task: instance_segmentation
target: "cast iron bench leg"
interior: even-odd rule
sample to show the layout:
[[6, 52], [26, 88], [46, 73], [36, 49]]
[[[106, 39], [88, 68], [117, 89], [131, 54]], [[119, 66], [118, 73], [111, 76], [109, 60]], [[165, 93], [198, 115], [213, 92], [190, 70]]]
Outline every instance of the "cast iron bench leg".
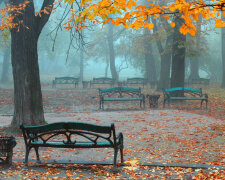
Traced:
[[38, 151], [38, 147], [33, 148], [35, 149], [37, 160], [38, 163], [41, 163]]
[[115, 148], [114, 151], [114, 163], [113, 164], [114, 168], [116, 168], [117, 156], [118, 152], [118, 148]]
[[31, 149], [30, 147], [26, 147], [25, 161], [25, 165], [28, 165], [28, 159], [29, 153]]
[[121, 165], [125, 165], [124, 164], [123, 151], [123, 148], [120, 148], [121, 161]]

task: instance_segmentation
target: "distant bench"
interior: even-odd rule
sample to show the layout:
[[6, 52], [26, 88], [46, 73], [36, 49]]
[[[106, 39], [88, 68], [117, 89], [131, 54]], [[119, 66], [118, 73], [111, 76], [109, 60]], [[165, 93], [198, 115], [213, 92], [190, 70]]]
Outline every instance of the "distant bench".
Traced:
[[192, 79], [188, 82], [191, 84], [199, 84], [207, 86], [210, 84], [210, 79], [200, 78], [195, 78], [193, 79]]
[[55, 80], [53, 80], [52, 85], [53, 88], [56, 88], [56, 85], [59, 84], [73, 84], [75, 88], [78, 87], [79, 79], [80, 78], [72, 77], [55, 77]]
[[134, 78], [127, 78], [126, 84], [129, 85], [133, 84], [131, 85], [136, 84], [141, 84], [143, 87], [144, 89], [144, 85], [148, 84], [147, 83], [147, 79], [143, 78], [140, 78], [136, 77]]
[[102, 77], [98, 77], [100, 78], [92, 78], [94, 79], [90, 81], [90, 87], [91, 87], [96, 84], [99, 84], [104, 85], [108, 84], [112, 87], [115, 83], [115, 80], [112, 78]]
[[21, 130], [22, 130], [26, 148], [25, 161], [26, 165], [28, 162], [28, 157], [30, 151], [33, 147], [36, 153], [37, 161], [40, 162], [39, 153], [38, 154], [39, 147], [60, 148], [114, 148], [114, 160], [113, 164], [115, 168], [116, 165], [118, 150], [120, 150], [121, 156], [121, 163], [123, 163], [123, 134], [119, 133], [116, 137], [115, 127], [113, 123], [109, 126], [103, 126], [92, 124], [77, 122], [59, 122], [50, 124], [35, 126], [23, 126], [23, 124], [20, 125]]
[[177, 87], [175, 88], [167, 89], [163, 89], [164, 99], [163, 106], [164, 108], [167, 101], [169, 107], [171, 102], [171, 101], [188, 100], [200, 100], [201, 102], [201, 108], [203, 103], [205, 100], [206, 105], [206, 109], [207, 109], [208, 103], [208, 95], [202, 93], [202, 89], [197, 89], [186, 87]]
[[104, 109], [104, 102], [107, 101], [139, 101], [140, 103], [140, 107], [142, 107], [142, 104], [145, 109], [145, 95], [141, 93], [141, 88], [137, 88], [121, 87], [113, 87], [115, 88], [100, 89], [99, 87], [99, 97], [100, 101], [99, 105], [99, 109]]

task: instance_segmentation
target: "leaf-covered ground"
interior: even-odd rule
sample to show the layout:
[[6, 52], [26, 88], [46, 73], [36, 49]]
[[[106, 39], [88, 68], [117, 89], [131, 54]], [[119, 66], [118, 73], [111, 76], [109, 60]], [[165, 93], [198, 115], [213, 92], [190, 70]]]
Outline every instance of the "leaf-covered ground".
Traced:
[[[111, 149], [90, 150], [50, 149], [44, 149], [40, 152], [44, 165], [40, 166], [36, 165], [35, 160], [30, 163], [31, 168], [25, 168], [22, 162], [24, 157], [24, 147], [22, 138], [17, 136], [17, 145], [15, 149], [13, 166], [9, 169], [3, 169], [0, 173], [0, 178], [5, 178], [9, 175], [9, 179], [30, 178], [45, 178], [62, 179], [74, 179], [79, 177], [81, 179], [123, 179], [131, 178], [147, 179], [151, 178], [166, 179], [186, 179], [214, 179], [223, 179], [225, 174], [224, 170], [213, 169], [201, 170], [203, 169], [177, 168], [158, 168], [143, 166], [141, 163], [164, 162], [219, 165], [225, 167], [225, 143], [224, 134], [221, 135], [208, 130], [213, 130], [224, 133], [223, 129], [225, 117], [225, 95], [224, 90], [206, 89], [209, 96], [209, 110], [199, 108], [199, 102], [189, 102], [181, 104], [175, 104], [169, 109], [162, 109], [162, 98], [160, 98], [159, 109], [154, 110], [147, 107], [145, 111], [139, 109], [139, 103], [106, 103], [107, 112], [98, 111], [98, 95], [96, 89], [86, 90], [59, 89], [55, 90], [45, 88], [43, 92], [44, 107], [46, 115], [47, 122], [60, 121], [82, 121], [100, 124], [108, 124], [112, 122], [116, 123], [116, 129], [123, 132], [125, 136], [125, 158], [128, 162], [124, 168], [120, 168], [120, 173], [111, 173], [111, 166], [101, 165], [89, 165], [89, 166], [73, 164], [74, 162], [96, 162], [111, 163], [113, 154]], [[2, 115], [11, 115], [13, 112], [13, 91], [9, 89], [0, 90], [0, 122], [2, 126], [10, 124], [11, 117]], [[67, 163], [71, 161], [72, 164], [59, 164], [61, 159]], [[35, 159], [34, 153], [31, 153], [30, 159]], [[144, 93], [150, 93], [146, 89]], [[138, 165], [131, 162], [139, 162]], [[50, 161], [54, 163], [47, 163]]]

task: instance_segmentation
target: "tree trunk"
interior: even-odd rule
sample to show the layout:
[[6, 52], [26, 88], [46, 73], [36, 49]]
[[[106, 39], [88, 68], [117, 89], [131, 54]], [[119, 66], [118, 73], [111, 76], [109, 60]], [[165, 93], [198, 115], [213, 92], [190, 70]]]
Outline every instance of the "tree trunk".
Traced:
[[171, 88], [176, 87], [184, 87], [185, 71], [185, 53], [186, 49], [185, 46], [186, 40], [186, 36], [182, 35], [179, 31], [180, 28], [183, 22], [179, 17], [176, 17], [175, 20], [176, 25], [174, 29], [173, 37], [172, 54], [172, 65], [171, 84]]
[[157, 79], [156, 74], [156, 70], [155, 61], [154, 57], [152, 53], [152, 48], [151, 44], [150, 33], [148, 29], [146, 27], [144, 30], [144, 50], [145, 66], [145, 75], [147, 79], [149, 84], [153, 83], [151, 82], [156, 82]]
[[[172, 40], [172, 36], [171, 29], [170, 25], [166, 22], [164, 22], [164, 27], [167, 32], [167, 38], [164, 47], [163, 46], [161, 41], [159, 40], [155, 43], [157, 43], [157, 47], [160, 54], [161, 60], [161, 64], [159, 81], [157, 86], [157, 90], [161, 90], [164, 89], [169, 88], [170, 82], [170, 78], [171, 60], [171, 52], [170, 48]], [[153, 30], [155, 34], [155, 35], [160, 36], [158, 29], [158, 25], [156, 19], [153, 18], [154, 27]], [[157, 38], [159, 38], [158, 36]]]
[[10, 48], [8, 47], [6, 47], [4, 53], [3, 66], [2, 71], [1, 82], [3, 83], [7, 83], [9, 80], [9, 74], [10, 58]]
[[160, 77], [157, 88], [157, 90], [162, 90], [164, 87], [164, 89], [169, 88], [170, 84], [170, 74], [171, 58], [171, 53], [167, 53], [169, 54], [165, 54], [161, 55], [161, 62]]
[[190, 59], [190, 72], [189, 79], [192, 80], [190, 79], [195, 79], [200, 77], [199, 74], [199, 57], [194, 57]]
[[81, 82], [83, 81], [84, 67], [84, 53], [83, 55], [84, 51], [84, 48], [82, 43], [83, 31], [82, 29], [81, 31], [80, 46], [80, 77], [79, 78]]
[[108, 73], [109, 63], [108, 59], [106, 59], [106, 63], [105, 72], [105, 77], [108, 77]]
[[84, 68], [84, 64], [83, 51], [83, 46], [80, 50], [80, 77], [79, 78], [82, 83], [83, 80]]
[[116, 83], [118, 80], [118, 75], [116, 70], [115, 61], [114, 43], [113, 40], [113, 30], [114, 28], [111, 22], [108, 25], [108, 32], [107, 36], [108, 42], [109, 51], [110, 59], [110, 67], [112, 78], [115, 79]]
[[[45, 123], [44, 117], [41, 88], [39, 70], [38, 61], [37, 44], [39, 36], [44, 26], [47, 22], [49, 18], [50, 14], [42, 14], [42, 16], [35, 16], [34, 5], [32, 0], [29, 0], [29, 3], [21, 14], [12, 14], [15, 16], [14, 21], [15, 23], [20, 22], [24, 22], [19, 28], [19, 32], [16, 28], [11, 30], [11, 57], [13, 70], [14, 88], [14, 114], [13, 119], [11, 123], [11, 127], [17, 129], [22, 122], [25, 125], [37, 125]], [[46, 7], [52, 7], [54, 0], [45, 0], [43, 3], [42, 10]], [[12, 5], [17, 5], [26, 1], [24, 0], [10, 0]]]
[[[199, 74], [199, 60], [200, 54], [196, 54], [198, 55], [196, 56], [195, 57], [190, 59], [190, 72], [189, 79], [192, 80], [190, 79], [195, 79], [200, 77]], [[201, 28], [202, 18], [200, 17], [199, 21], [197, 23], [197, 36], [196, 34], [197, 48], [196, 46], [197, 52], [201, 53], [200, 52], [200, 47], [199, 49], [201, 42], [200, 43], [201, 37]]]
[[[222, 40], [222, 79], [221, 88], [225, 88], [225, 28], [221, 28], [221, 34], [222, 38], [221, 36]], [[225, 17], [222, 17], [223, 21], [225, 20]]]

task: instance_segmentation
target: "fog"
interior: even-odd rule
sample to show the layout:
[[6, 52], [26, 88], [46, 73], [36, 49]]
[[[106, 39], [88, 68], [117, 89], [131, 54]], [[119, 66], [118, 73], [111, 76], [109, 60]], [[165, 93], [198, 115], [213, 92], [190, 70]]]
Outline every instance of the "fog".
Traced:
[[[50, 82], [56, 77], [65, 76], [80, 77], [80, 72], [81, 50], [83, 53], [83, 62], [84, 66], [83, 73], [83, 80], [90, 80], [94, 77], [112, 77], [110, 65], [110, 52], [108, 38], [109, 28], [108, 24], [104, 25], [104, 26], [96, 24], [85, 24], [82, 41], [79, 36], [79, 32], [71, 41], [71, 31], [68, 31], [63, 28], [63, 24], [69, 19], [66, 17], [58, 31], [56, 31], [65, 8], [65, 4], [54, 13], [51, 15], [50, 19], [44, 28], [39, 39], [38, 46], [39, 65], [41, 81], [44, 82]], [[221, 42], [221, 34], [220, 29], [214, 29], [214, 22], [209, 21], [205, 21], [201, 27], [200, 44], [197, 44], [196, 37], [187, 36], [186, 52], [185, 59], [186, 63], [185, 72], [185, 79], [187, 79], [190, 74], [190, 59], [198, 57], [199, 59], [199, 76], [203, 78], [207, 78], [214, 82], [220, 82], [222, 78], [222, 71]], [[126, 30], [121, 26], [113, 27], [114, 34], [111, 34], [113, 40], [113, 44], [115, 60], [115, 68], [118, 74], [118, 80], [125, 80], [130, 77], [146, 77], [145, 53], [144, 44], [144, 29], [134, 30], [130, 29]], [[148, 53], [150, 53], [155, 65], [156, 80], [159, 81], [160, 77], [160, 66], [161, 60], [158, 48], [157, 47], [157, 40], [160, 40], [163, 45], [169, 32], [162, 31], [161, 35], [156, 35], [152, 30], [148, 32], [150, 37], [148, 40], [151, 48]], [[10, 35], [8, 35], [8, 39], [4, 39], [1, 37], [0, 60], [0, 71], [1, 77], [4, 69], [3, 65], [5, 49], [10, 48]], [[12, 70], [11, 63], [8, 72], [8, 83], [12, 84]], [[42, 1], [35, 1], [35, 8], [37, 12], [40, 8]], [[194, 52], [197, 45], [199, 50]], [[167, 47], [169, 52], [171, 50]]]

